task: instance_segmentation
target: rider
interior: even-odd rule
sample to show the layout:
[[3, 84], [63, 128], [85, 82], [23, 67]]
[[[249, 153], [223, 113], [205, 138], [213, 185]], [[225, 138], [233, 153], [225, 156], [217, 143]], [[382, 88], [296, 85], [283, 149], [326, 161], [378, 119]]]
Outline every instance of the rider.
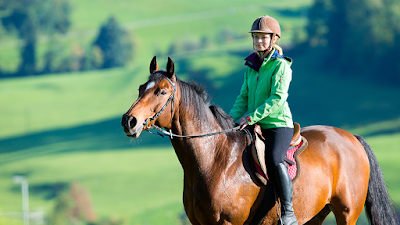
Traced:
[[293, 186], [286, 167], [283, 163], [284, 157], [289, 146], [293, 135], [293, 123], [291, 111], [287, 102], [289, 85], [292, 77], [291, 63], [291, 59], [283, 56], [282, 48], [275, 43], [281, 38], [281, 31], [280, 26], [276, 19], [266, 15], [258, 18], [254, 22], [250, 32], [252, 36], [254, 53], [249, 56], [245, 59], [247, 67], [244, 77], [244, 81], [239, 94], [229, 114], [238, 122], [242, 129], [248, 125], [258, 124], [262, 129], [262, 133], [266, 140], [266, 151], [265, 158], [269, 176], [272, 180], [273, 185], [281, 201], [281, 224], [298, 224], [293, 209]]

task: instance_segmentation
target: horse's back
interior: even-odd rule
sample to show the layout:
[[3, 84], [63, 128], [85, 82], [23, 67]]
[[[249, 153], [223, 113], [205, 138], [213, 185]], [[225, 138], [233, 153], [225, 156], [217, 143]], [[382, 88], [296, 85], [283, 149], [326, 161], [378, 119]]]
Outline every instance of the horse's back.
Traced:
[[334, 169], [330, 177], [339, 179], [341, 174], [343, 174], [348, 171], [354, 174], [369, 172], [369, 164], [368, 157], [362, 145], [354, 135], [342, 129], [334, 127], [317, 125], [319, 126], [310, 126], [302, 129], [301, 134], [303, 136], [308, 140], [308, 146], [304, 153], [299, 157], [303, 156], [305, 164], [312, 165], [316, 168], [322, 169], [328, 167]]
[[[302, 128], [301, 133], [308, 141], [308, 147], [299, 157], [301, 168], [301, 174], [299, 179], [294, 186], [295, 201], [294, 205], [301, 208], [305, 202], [314, 204], [314, 212], [303, 212], [303, 214], [298, 216], [306, 221], [311, 218], [328, 204], [335, 205], [351, 208], [353, 211], [356, 206], [358, 211], [362, 210], [364, 201], [367, 193], [369, 174], [369, 164], [367, 155], [363, 147], [356, 137], [347, 131], [334, 127], [317, 125]], [[361, 209], [356, 205], [361, 205]]]
[[328, 163], [332, 160], [340, 160], [341, 164], [348, 162], [346, 161], [360, 162], [362, 163], [363, 161], [368, 162], [368, 158], [366, 153], [362, 145], [354, 135], [342, 129], [334, 127], [328, 126], [316, 125], [302, 128], [301, 135], [305, 137], [308, 141], [309, 145], [306, 151], [312, 151], [315, 157], [320, 157], [320, 161], [325, 161]]

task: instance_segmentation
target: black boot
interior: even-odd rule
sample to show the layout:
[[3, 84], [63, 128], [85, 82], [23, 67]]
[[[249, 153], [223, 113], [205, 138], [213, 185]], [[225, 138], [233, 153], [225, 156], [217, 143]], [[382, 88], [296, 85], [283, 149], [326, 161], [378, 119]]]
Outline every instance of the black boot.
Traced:
[[279, 163], [273, 170], [273, 184], [276, 191], [280, 199], [281, 205], [281, 217], [282, 221], [278, 221], [278, 224], [287, 225], [298, 225], [297, 220], [294, 213], [293, 206], [293, 186], [288, 171], [286, 167], [283, 163]]

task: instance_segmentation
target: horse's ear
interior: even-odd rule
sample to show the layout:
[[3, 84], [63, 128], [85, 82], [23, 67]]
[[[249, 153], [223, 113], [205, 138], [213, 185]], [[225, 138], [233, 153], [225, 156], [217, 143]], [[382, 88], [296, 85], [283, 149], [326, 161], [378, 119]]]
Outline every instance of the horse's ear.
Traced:
[[167, 69], [167, 77], [171, 79], [174, 74], [174, 64], [173, 60], [169, 57], [168, 56], [168, 61], [166, 71]]
[[150, 64], [150, 71], [151, 75], [154, 71], [158, 71], [159, 69], [158, 64], [157, 66], [156, 56], [154, 56]]

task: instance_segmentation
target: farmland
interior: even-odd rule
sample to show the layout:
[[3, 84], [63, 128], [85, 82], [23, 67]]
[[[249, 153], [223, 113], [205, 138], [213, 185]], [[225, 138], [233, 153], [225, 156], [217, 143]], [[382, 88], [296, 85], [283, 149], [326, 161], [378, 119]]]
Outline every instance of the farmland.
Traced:
[[[177, 75], [184, 80], [194, 80], [205, 86], [215, 103], [228, 111], [233, 103], [243, 79], [243, 58], [252, 51], [248, 36], [228, 40], [221, 40], [220, 32], [224, 30], [236, 34], [247, 34], [249, 26], [256, 16], [267, 14], [275, 16], [282, 21], [283, 32], [287, 35], [281, 42], [282, 46], [291, 46], [296, 37], [295, 28], [304, 28], [306, 21], [302, 12], [312, 1], [254, 1], [253, 6], [240, 1], [207, 1], [195, 4], [179, 0], [165, 2], [155, 1], [119, 1], [115, 4], [105, 0], [73, 0], [72, 26], [69, 34], [62, 41], [68, 46], [89, 44], [93, 39], [98, 28], [109, 16], [114, 15], [131, 33], [136, 45], [134, 60], [124, 68], [1, 79], [0, 87], [0, 213], [21, 211], [21, 200], [20, 185], [12, 182], [13, 175], [23, 175], [27, 177], [30, 187], [30, 211], [44, 211], [46, 219], [51, 216], [59, 199], [70, 184], [76, 183], [85, 188], [90, 196], [92, 208], [99, 220], [110, 218], [125, 224], [179, 224], [183, 212], [182, 197], [183, 171], [168, 140], [145, 133], [140, 139], [132, 140], [124, 136], [119, 119], [136, 99], [138, 86], [147, 80], [149, 63], [153, 55], [157, 55], [160, 67], [165, 67], [168, 50], [173, 43], [188, 41], [193, 44], [199, 43], [202, 38], [207, 38], [211, 43], [204, 48], [170, 54], [176, 63]], [[398, 143], [400, 139], [399, 89], [357, 79], [338, 76], [315, 67], [316, 59], [308, 52], [293, 52], [293, 80], [291, 85], [289, 101], [295, 120], [303, 126], [322, 124], [337, 126], [366, 137], [381, 164], [388, 189], [394, 202], [400, 204], [400, 179], [398, 175], [400, 154]], [[18, 54], [17, 41], [11, 38], [0, 49], [0, 67], [12, 72], [18, 65]], [[0, 216], [0, 225], [23, 224], [22, 219]], [[44, 54], [47, 43], [43, 37], [38, 54]], [[333, 224], [331, 219], [325, 224]]]

